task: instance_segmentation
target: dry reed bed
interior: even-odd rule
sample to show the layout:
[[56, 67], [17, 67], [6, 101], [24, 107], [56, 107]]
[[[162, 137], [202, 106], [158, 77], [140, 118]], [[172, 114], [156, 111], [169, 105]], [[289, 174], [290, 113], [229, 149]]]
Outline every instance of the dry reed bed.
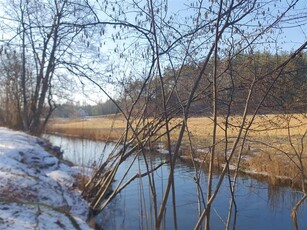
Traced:
[[[260, 115], [256, 117], [248, 133], [246, 142], [243, 153], [244, 158], [241, 168], [252, 172], [290, 178], [294, 181], [299, 181], [299, 171], [294, 162], [299, 163], [294, 151], [302, 152], [302, 162], [307, 169], [307, 155], [306, 151], [307, 147], [307, 137], [303, 139], [303, 136], [307, 129], [307, 114], [290, 114], [288, 115]], [[126, 128], [126, 121], [120, 116], [103, 117], [87, 119], [59, 120], [55, 119], [48, 125], [47, 132], [98, 140], [107, 141], [105, 140], [113, 141], [118, 140]], [[203, 159], [207, 156], [212, 137], [213, 122], [211, 118], [207, 117], [191, 117], [188, 121], [188, 129], [190, 137], [186, 134], [183, 140], [183, 144], [185, 151], [182, 153], [187, 157], [196, 157], [199, 159]], [[225, 128], [226, 117], [218, 117], [218, 124], [217, 135], [218, 143], [216, 147], [219, 154], [216, 159], [219, 161], [224, 160], [225, 149], [226, 134], [229, 147], [238, 133], [242, 118], [239, 116], [233, 116], [228, 119], [229, 124], [226, 132]], [[172, 140], [175, 144], [179, 134], [178, 127], [171, 134]], [[171, 126], [178, 124], [181, 120], [178, 118], [171, 121]], [[166, 143], [166, 136], [159, 138], [159, 142]], [[248, 115], [245, 127], [252, 118]], [[189, 151], [189, 146], [193, 146], [194, 151]], [[158, 135], [164, 132], [162, 128]], [[292, 145], [291, 145], [289, 137], [291, 137]], [[153, 121], [149, 118], [147, 122]]]

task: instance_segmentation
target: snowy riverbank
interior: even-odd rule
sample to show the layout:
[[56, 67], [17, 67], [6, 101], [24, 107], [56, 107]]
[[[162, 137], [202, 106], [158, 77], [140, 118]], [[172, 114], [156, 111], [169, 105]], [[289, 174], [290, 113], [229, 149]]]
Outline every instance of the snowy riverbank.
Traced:
[[41, 139], [26, 134], [21, 132], [17, 132], [6, 128], [0, 127], [0, 229], [90, 229], [86, 222], [89, 210], [87, 202], [81, 197], [81, 192], [74, 187], [75, 177], [78, 173], [77, 167], [71, 167], [61, 162], [44, 149], [45, 142]]

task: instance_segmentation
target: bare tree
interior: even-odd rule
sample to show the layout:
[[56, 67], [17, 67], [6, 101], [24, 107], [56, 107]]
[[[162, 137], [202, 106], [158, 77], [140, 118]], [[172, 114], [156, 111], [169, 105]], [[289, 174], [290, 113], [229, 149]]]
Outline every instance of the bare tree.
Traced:
[[[173, 202], [173, 216], [174, 226], [177, 227], [176, 208], [176, 194], [174, 183], [174, 168], [186, 135], [189, 129], [188, 120], [191, 113], [191, 108], [195, 101], [204, 100], [210, 102], [213, 125], [212, 136], [212, 141], [209, 147], [210, 153], [207, 192], [201, 191], [203, 197], [207, 196], [205, 204], [195, 228], [199, 228], [205, 219], [206, 230], [210, 228], [210, 216], [212, 203], [219, 192], [220, 187], [231, 164], [235, 164], [238, 170], [248, 134], [256, 116], [263, 107], [274, 87], [286, 71], [286, 67], [306, 48], [306, 42], [282, 62], [276, 63], [274, 68], [259, 70], [257, 53], [258, 45], [275, 44], [276, 40], [265, 36], [278, 28], [282, 28], [293, 8], [297, 5], [299, 1], [292, 1], [282, 7], [281, 12], [278, 16], [271, 13], [266, 3], [259, 1], [221, 1], [208, 4], [202, 1], [198, 1], [186, 7], [189, 13], [187, 21], [177, 19], [174, 15], [168, 17], [168, 8], [167, 2], [123, 2], [107, 3], [100, 5], [101, 12], [92, 6], [91, 10], [97, 18], [95, 24], [109, 24], [123, 29], [116, 32], [112, 39], [120, 42], [120, 37], [126, 35], [130, 32], [131, 37], [139, 39], [132, 41], [132, 50], [117, 45], [115, 51], [124, 63], [131, 62], [133, 67], [138, 60], [151, 60], [147, 66], [136, 68], [131, 67], [139, 77], [136, 82], [139, 86], [137, 91], [129, 92], [136, 95], [129, 98], [129, 106], [122, 110], [127, 122], [127, 128], [126, 133], [132, 132], [132, 139], [127, 139], [128, 135], [122, 140], [125, 146], [136, 142], [138, 147], [142, 152], [150, 137], [154, 141], [161, 123], [165, 125], [166, 144], [169, 154], [170, 169], [167, 183], [158, 212], [155, 211], [155, 228], [161, 229], [167, 202], [171, 194]], [[158, 92], [160, 101], [160, 113], [153, 116], [153, 120], [148, 120], [146, 124], [140, 122], [146, 115], [146, 108], [155, 108], [152, 104]], [[213, 176], [216, 160], [220, 155], [220, 151], [224, 153], [225, 162], [217, 185], [213, 187]], [[183, 69], [186, 65], [192, 63], [197, 66], [186, 88], [186, 92], [181, 92], [180, 84], [187, 83]], [[173, 117], [181, 117], [179, 133], [172, 134], [170, 122]], [[122, 159], [131, 154], [126, 146], [120, 152], [120, 157], [113, 159]], [[106, 165], [104, 163], [93, 181], [97, 184], [97, 180], [103, 176]], [[151, 185], [152, 196], [156, 197], [152, 177], [148, 176], [148, 180]], [[231, 124], [231, 115], [240, 115], [237, 124]], [[235, 137], [226, 132], [229, 127], [237, 129]], [[102, 183], [102, 187], [105, 191], [110, 185], [110, 180], [106, 183]], [[222, 139], [218, 134], [219, 129], [225, 130], [225, 135]], [[218, 120], [218, 116], [226, 114], [226, 122]], [[235, 181], [231, 188], [231, 194], [235, 194]], [[114, 178], [118, 164], [112, 171], [112, 177], [107, 178]], [[168, 69], [168, 79], [164, 74], [164, 69]], [[106, 16], [109, 21], [102, 19], [102, 15]], [[268, 4], [274, 8], [274, 2]], [[263, 89], [260, 95], [258, 89]], [[137, 136], [141, 133], [144, 138]], [[126, 12], [122, 9], [131, 9]], [[89, 182], [88, 188], [92, 189]], [[189, 146], [193, 146], [192, 140]]]
[[[6, 14], [1, 19], [3, 23], [2, 31], [7, 33], [2, 42], [11, 47], [12, 50], [21, 56], [20, 61], [21, 68], [19, 73], [20, 77], [20, 96], [21, 100], [20, 109], [22, 112], [23, 130], [28, 131], [34, 134], [40, 134], [44, 125], [48, 120], [55, 107], [52, 88], [55, 81], [66, 81], [63, 77], [65, 74], [65, 65], [71, 61], [80, 63], [80, 59], [78, 50], [74, 51], [79, 45], [79, 49], [87, 46], [86, 41], [81, 39], [85, 32], [83, 27], [77, 27], [73, 25], [87, 20], [86, 8], [81, 1], [26, 1], [21, 0], [17, 1], [9, 1], [7, 5], [3, 4]], [[27, 79], [27, 71], [31, 71], [31, 78]], [[11, 32], [16, 30], [17, 33]]]
[[[195, 169], [195, 179], [198, 198], [198, 219], [195, 225], [195, 230], [201, 228], [210, 229], [213, 203], [219, 193], [223, 181], [227, 178], [229, 183], [231, 196], [228, 219], [225, 228], [230, 228], [236, 217], [231, 215], [235, 202], [236, 180], [247, 138], [258, 113], [268, 104], [269, 99], [277, 95], [277, 87], [281, 82], [282, 77], [289, 73], [288, 68], [306, 49], [307, 43], [303, 42], [281, 61], [265, 62], [257, 52], [280, 43], [277, 38], [279, 30], [286, 29], [295, 14], [300, 22], [307, 17], [294, 9], [302, 1], [294, 0], [277, 6], [274, 1], [263, 1], [257, 0], [247, 1], [223, 0], [206, 2], [201, 0], [182, 5], [182, 11], [175, 12], [170, 10], [168, 1], [68, 1], [24, 2], [20, 0], [15, 6], [16, 21], [20, 29], [19, 33], [22, 49], [22, 65], [31, 64], [35, 71], [35, 85], [32, 96], [23, 94], [23, 99], [27, 96], [31, 100], [21, 100], [24, 106], [29, 106], [28, 112], [23, 107], [23, 119], [32, 133], [38, 130], [42, 113], [47, 99], [52, 112], [52, 81], [61, 66], [82, 80], [86, 79], [100, 89], [116, 106], [126, 121], [126, 129], [107, 161], [102, 162], [94, 176], [86, 185], [83, 194], [90, 199], [92, 208], [97, 209], [106, 207], [116, 194], [137, 177], [146, 177], [150, 190], [150, 194], [153, 204], [153, 223], [150, 228], [162, 229], [168, 202], [172, 201], [172, 219], [174, 227], [178, 228], [175, 180], [175, 166], [183, 148], [189, 146]], [[155, 185], [154, 172], [158, 167], [152, 167], [147, 160], [146, 148], [159, 142], [160, 137], [165, 137], [169, 167], [167, 181], [162, 197], [158, 197]], [[213, 123], [209, 141], [204, 137], [202, 141], [207, 141], [208, 154], [199, 156], [194, 153], [195, 144], [190, 132], [189, 119], [202, 102], [205, 109], [197, 114], [206, 115]], [[146, 167], [146, 172], [141, 172], [130, 179], [126, 179], [130, 166], [108, 199], [106, 199], [118, 169], [122, 163], [131, 156], [135, 162], [138, 155], [143, 157]], [[100, 50], [86, 55], [80, 52], [91, 51], [101, 47], [106, 43], [105, 52], [111, 52], [109, 63], [118, 58], [119, 63], [108, 67], [107, 75], [99, 74], [101, 62], [99, 58]], [[122, 87], [123, 100], [120, 104], [108, 93], [106, 87], [99, 83], [95, 75], [101, 76]], [[201, 184], [199, 178], [199, 170], [207, 168], [207, 184]], [[84, 46], [79, 53], [71, 48], [78, 38]], [[217, 184], [213, 180], [216, 166], [221, 166], [221, 172], [217, 176]], [[234, 175], [227, 175], [232, 165], [237, 166]], [[41, 22], [42, 15], [34, 13], [41, 12], [49, 16], [46, 21]], [[201, 158], [201, 165], [196, 164], [197, 158]], [[22, 79], [21, 88], [26, 86]], [[32, 62], [25, 58], [28, 54]], [[232, 134], [229, 129], [235, 130]]]

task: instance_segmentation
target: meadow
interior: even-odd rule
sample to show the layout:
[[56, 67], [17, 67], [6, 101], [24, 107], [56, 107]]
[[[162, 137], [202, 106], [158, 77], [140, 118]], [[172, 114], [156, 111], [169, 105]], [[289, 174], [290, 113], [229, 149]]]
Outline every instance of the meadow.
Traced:
[[[250, 127], [247, 126], [253, 117], [247, 116], [247, 121], [243, 126], [245, 131], [247, 127], [249, 128], [245, 140], [241, 158], [240, 168], [244, 171], [257, 174], [267, 175], [273, 178], [289, 178], [295, 183], [300, 181], [302, 172], [307, 173], [305, 169], [307, 166], [307, 139], [306, 135], [307, 131], [307, 114], [272, 114], [268, 115], [259, 115], [255, 117]], [[46, 132], [56, 134], [105, 141], [116, 141], [121, 137], [127, 126], [126, 121], [121, 115], [111, 115], [102, 117], [67, 119], [52, 119], [48, 126]], [[205, 160], [209, 155], [214, 124], [212, 118], [208, 117], [192, 117], [188, 119], [188, 127], [182, 143], [182, 156], [191, 159]], [[232, 144], [237, 136], [241, 126], [242, 116], [233, 116], [228, 118], [227, 123], [225, 117], [218, 117], [216, 136], [217, 140], [216, 149], [217, 155], [216, 160], [222, 164]], [[167, 136], [160, 136], [157, 142], [153, 145], [155, 149], [162, 145], [166, 150]], [[179, 133], [179, 128], [175, 128], [170, 135], [172, 144], [175, 144]], [[180, 124], [181, 118], [175, 118], [169, 123], [171, 128]], [[154, 137], [161, 135], [165, 130], [163, 127]], [[138, 126], [152, 121], [152, 117], [143, 122]], [[238, 159], [235, 157], [233, 161], [234, 166]], [[133, 122], [133, 127], [136, 128], [136, 122]], [[239, 146], [242, 143], [243, 135], [242, 135]], [[133, 135], [129, 131], [128, 136]]]

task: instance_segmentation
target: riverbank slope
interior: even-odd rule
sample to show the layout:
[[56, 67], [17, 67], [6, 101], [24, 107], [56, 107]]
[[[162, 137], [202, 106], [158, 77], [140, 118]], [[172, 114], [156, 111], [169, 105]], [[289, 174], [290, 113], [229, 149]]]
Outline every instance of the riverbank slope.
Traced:
[[86, 201], [82, 198], [81, 193], [75, 186], [77, 176], [79, 172], [77, 167], [70, 167], [45, 150], [47, 143], [42, 139], [28, 135], [22, 132], [13, 131], [6, 128], [0, 127], [0, 229], [91, 229], [86, 222], [89, 212], [88, 205]]

